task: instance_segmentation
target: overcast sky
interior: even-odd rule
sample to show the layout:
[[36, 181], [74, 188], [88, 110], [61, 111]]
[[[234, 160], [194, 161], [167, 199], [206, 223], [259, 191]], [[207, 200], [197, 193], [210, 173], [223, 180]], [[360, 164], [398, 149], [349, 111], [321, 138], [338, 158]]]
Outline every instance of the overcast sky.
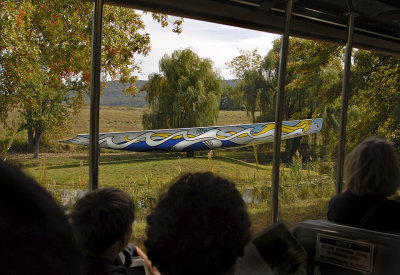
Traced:
[[164, 29], [156, 22], [151, 18], [151, 14], [147, 14], [142, 17], [146, 26], [146, 32], [150, 34], [151, 46], [151, 51], [147, 57], [138, 57], [141, 62], [142, 72], [138, 79], [147, 80], [150, 73], [159, 73], [159, 61], [165, 53], [169, 55], [175, 50], [189, 48], [191, 49], [202, 58], [210, 58], [214, 63], [215, 68], [219, 71], [222, 77], [227, 79], [235, 78], [226, 67], [225, 63], [230, 61], [235, 57], [239, 55], [239, 49], [250, 50], [257, 48], [259, 53], [263, 56], [271, 49], [271, 43], [275, 38], [279, 38], [279, 35], [228, 26], [188, 19], [185, 19], [182, 27], [183, 31], [179, 35], [172, 32], [170, 27]]

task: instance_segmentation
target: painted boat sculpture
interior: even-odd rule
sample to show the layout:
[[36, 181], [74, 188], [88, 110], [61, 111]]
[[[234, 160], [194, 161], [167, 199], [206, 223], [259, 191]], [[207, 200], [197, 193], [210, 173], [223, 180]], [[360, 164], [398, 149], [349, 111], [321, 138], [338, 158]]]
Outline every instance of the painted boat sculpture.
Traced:
[[[147, 151], [156, 151], [175, 152], [198, 151], [222, 148], [238, 147], [271, 142], [273, 141], [275, 126], [273, 121], [268, 123], [262, 123], [238, 125], [221, 126], [186, 128], [149, 130], [125, 132], [105, 133], [99, 134], [99, 147], [118, 150], [142, 152]], [[282, 139], [288, 139], [311, 134], [319, 132], [322, 128], [323, 118], [317, 118], [315, 119], [310, 119], [290, 121], [284, 121], [282, 125]], [[59, 141], [65, 143], [79, 145], [89, 145], [89, 134], [79, 134], [75, 138]]]

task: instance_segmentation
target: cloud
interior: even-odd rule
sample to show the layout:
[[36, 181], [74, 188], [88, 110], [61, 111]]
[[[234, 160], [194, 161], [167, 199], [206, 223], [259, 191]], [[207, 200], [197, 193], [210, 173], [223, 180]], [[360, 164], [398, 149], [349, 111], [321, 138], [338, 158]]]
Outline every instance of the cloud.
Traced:
[[147, 79], [149, 74], [159, 72], [159, 60], [166, 54], [170, 55], [174, 50], [190, 48], [202, 58], [210, 58], [214, 63], [215, 67], [225, 79], [235, 78], [226, 67], [225, 63], [230, 61], [239, 54], [239, 49], [250, 50], [257, 48], [260, 55], [265, 55], [271, 49], [273, 40], [280, 37], [278, 35], [235, 27], [194, 20], [189, 19], [185, 19], [182, 27], [183, 31], [179, 35], [172, 32], [172, 27], [168, 27], [164, 29], [156, 22], [152, 19], [151, 14], [144, 14], [142, 17], [146, 27], [145, 32], [150, 34], [151, 44], [151, 51], [147, 57], [138, 57], [141, 62], [142, 74], [138, 76], [141, 79]]

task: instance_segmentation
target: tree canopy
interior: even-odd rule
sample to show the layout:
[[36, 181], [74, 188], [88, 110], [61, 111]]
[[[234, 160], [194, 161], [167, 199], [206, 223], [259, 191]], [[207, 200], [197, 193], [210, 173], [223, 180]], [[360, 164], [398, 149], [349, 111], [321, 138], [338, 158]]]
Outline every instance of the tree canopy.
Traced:
[[[331, 98], [336, 98], [340, 93], [341, 59], [342, 48], [323, 43], [300, 39], [290, 38], [286, 79], [286, 92], [283, 117], [284, 120], [292, 120], [309, 118], [325, 115], [325, 107], [329, 106], [326, 102], [331, 103]], [[240, 82], [236, 89], [240, 90], [247, 112], [255, 122], [273, 121], [275, 112], [275, 101], [277, 88], [281, 41], [278, 39], [273, 41], [272, 48], [263, 59], [258, 58], [255, 51], [240, 51], [240, 55], [227, 65], [236, 72], [236, 75], [240, 77]], [[287, 157], [293, 155], [300, 146], [300, 137], [285, 142]], [[237, 66], [241, 63], [245, 66]], [[249, 63], [249, 59], [254, 61]]]
[[[290, 120], [317, 117], [324, 117], [324, 122], [320, 140], [324, 153], [335, 154], [338, 137], [338, 132], [341, 98], [343, 48], [325, 43], [300, 39], [290, 38], [285, 91], [286, 95], [284, 107], [283, 120]], [[370, 135], [383, 136], [393, 141], [396, 146], [400, 147], [400, 58], [391, 56], [383, 55], [361, 50], [353, 50], [353, 65], [351, 71], [352, 92], [349, 103], [347, 131], [347, 143], [349, 149]], [[238, 56], [228, 64], [240, 79], [239, 85], [235, 88], [235, 93], [240, 94], [247, 111], [254, 121], [269, 121], [274, 119], [275, 101], [280, 54], [280, 39], [273, 41], [273, 47], [264, 58], [260, 66], [250, 64], [248, 60], [260, 60], [253, 58], [256, 52], [246, 51], [240, 51]], [[286, 153], [289, 158], [301, 145], [298, 139], [286, 140]]]
[[160, 74], [154, 74], [150, 76], [148, 81], [144, 88], [147, 92], [147, 101], [152, 112], [143, 115], [143, 124], [146, 129], [204, 126], [214, 125], [218, 116], [221, 93], [221, 83], [219, 75], [213, 69], [213, 64], [211, 60], [201, 58], [190, 49], [175, 50], [171, 55], [165, 55], [160, 61]]
[[[4, 0], [0, 4], [0, 99], [2, 103], [0, 107], [0, 118], [4, 123], [10, 110], [16, 109], [22, 112], [25, 121], [19, 126], [28, 130], [28, 140], [30, 145], [38, 146], [42, 134], [64, 123], [73, 110], [78, 110], [83, 102], [83, 94], [88, 91], [90, 75], [92, 19], [93, 3], [79, 0], [64, 1], [58, 0], [50, 1]], [[145, 27], [140, 15], [135, 10], [105, 5], [104, 9], [103, 28], [102, 61], [102, 76], [130, 84], [124, 92], [134, 94], [137, 90], [134, 84], [137, 80], [136, 73], [140, 71], [140, 67], [135, 55], [147, 55], [150, 50], [150, 35], [144, 32]], [[164, 26], [168, 23], [165, 15], [157, 14], [153, 17]], [[174, 22], [176, 32], [180, 31], [181, 19]]]
[[246, 77], [245, 76], [246, 71], [253, 70], [258, 71], [261, 67], [263, 57], [258, 53], [258, 49], [254, 49], [253, 51], [239, 49], [239, 55], [229, 62], [225, 63], [226, 64], [228, 68], [230, 68], [232, 74], [234, 74], [238, 79], [242, 79]]
[[354, 53], [354, 65], [352, 69], [353, 77], [353, 93], [349, 103], [356, 112], [356, 114], [350, 122], [347, 140], [353, 145], [370, 135], [381, 136], [393, 141], [397, 147], [400, 147], [400, 58], [396, 57], [373, 53], [366, 51], [360, 50]]

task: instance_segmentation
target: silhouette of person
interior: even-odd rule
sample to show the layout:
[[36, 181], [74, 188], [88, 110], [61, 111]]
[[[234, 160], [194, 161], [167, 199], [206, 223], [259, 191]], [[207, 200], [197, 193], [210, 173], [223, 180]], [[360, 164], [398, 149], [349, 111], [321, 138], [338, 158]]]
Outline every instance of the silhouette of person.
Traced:
[[186, 174], [176, 180], [166, 194], [162, 195], [157, 205], [147, 219], [148, 224], [147, 237], [145, 244], [149, 258], [163, 275], [204, 274], [224, 274], [233, 273], [236, 259], [244, 254], [244, 248], [250, 239], [250, 223], [243, 199], [233, 183], [212, 173], [202, 173]]
[[[135, 213], [133, 198], [123, 191], [116, 188], [103, 188], [88, 193], [77, 201], [74, 208], [70, 214], [72, 227], [76, 238], [81, 247], [86, 260], [86, 274], [138, 274], [127, 265], [120, 262], [118, 256], [129, 244], [132, 233], [132, 225], [134, 221]], [[131, 245], [128, 249], [133, 249], [132, 253], [142, 257], [146, 262], [146, 268], [150, 274], [159, 274], [152, 267], [145, 254], [137, 247]]]
[[73, 235], [69, 222], [64, 214], [48, 192], [33, 179], [27, 176], [18, 168], [0, 161], [0, 274], [83, 274], [83, 257]]
[[384, 139], [376, 137], [369, 137], [358, 145], [346, 156], [344, 170], [345, 168], [345, 182], [348, 190], [333, 197], [329, 203], [328, 220], [339, 223], [381, 231], [400, 232], [400, 203], [387, 197], [395, 194], [400, 184], [400, 171], [398, 157], [393, 144]]

